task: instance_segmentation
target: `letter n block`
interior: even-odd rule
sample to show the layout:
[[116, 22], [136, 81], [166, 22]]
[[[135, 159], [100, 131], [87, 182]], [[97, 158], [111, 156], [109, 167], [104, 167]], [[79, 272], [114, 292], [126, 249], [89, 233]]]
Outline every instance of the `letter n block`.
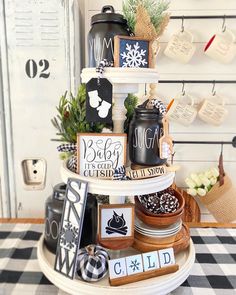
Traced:
[[126, 262], [125, 258], [121, 258], [117, 259], [109, 260], [108, 263], [109, 269], [109, 273], [110, 279], [113, 279], [121, 277], [127, 276]]
[[173, 248], [166, 248], [168, 249], [163, 249], [158, 251], [160, 263], [161, 268], [162, 267], [164, 267], [168, 266], [173, 265], [175, 264], [175, 260]]

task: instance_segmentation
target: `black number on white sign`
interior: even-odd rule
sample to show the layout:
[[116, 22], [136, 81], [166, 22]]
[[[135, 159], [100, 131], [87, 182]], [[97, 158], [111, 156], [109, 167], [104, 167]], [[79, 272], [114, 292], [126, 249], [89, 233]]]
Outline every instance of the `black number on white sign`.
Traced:
[[50, 72], [47, 72], [47, 71], [49, 68], [49, 64], [48, 60], [44, 59], [41, 59], [38, 64], [32, 59], [30, 59], [26, 62], [25, 69], [26, 73], [29, 78], [35, 78], [38, 72], [38, 66], [39, 65], [40, 68], [42, 68], [39, 74], [39, 78], [47, 78], [50, 76]]

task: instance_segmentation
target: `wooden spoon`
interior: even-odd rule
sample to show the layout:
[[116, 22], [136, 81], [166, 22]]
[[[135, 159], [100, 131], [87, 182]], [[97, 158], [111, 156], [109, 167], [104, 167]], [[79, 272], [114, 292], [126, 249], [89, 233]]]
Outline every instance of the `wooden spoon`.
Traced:
[[168, 145], [172, 155], [173, 151], [173, 142], [171, 136], [169, 134], [169, 125], [168, 120], [166, 116], [164, 116], [162, 121], [163, 125], [163, 135], [159, 140], [159, 155], [161, 159], [164, 159], [168, 157], [166, 154], [166, 152], [164, 146], [167, 145]]

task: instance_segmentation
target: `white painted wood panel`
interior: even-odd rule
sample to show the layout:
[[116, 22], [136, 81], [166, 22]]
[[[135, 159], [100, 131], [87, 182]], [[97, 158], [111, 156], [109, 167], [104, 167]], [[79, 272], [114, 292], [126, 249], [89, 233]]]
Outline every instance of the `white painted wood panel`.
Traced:
[[[76, 93], [80, 74], [80, 53], [79, 46], [81, 46], [79, 30], [80, 30], [78, 19], [79, 9], [77, 0], [64, 1], [54, 0], [47, 1], [43, 0], [37, 1], [25, 0], [27, 1], [6, 0], [2, 14], [6, 23], [5, 30], [6, 40], [1, 40], [1, 45], [6, 44], [6, 58], [3, 63], [8, 68], [4, 73], [4, 105], [10, 105], [6, 112], [10, 118], [6, 123], [10, 137], [6, 142], [8, 149], [8, 163], [12, 176], [10, 180], [16, 183], [9, 183], [16, 195], [10, 193], [11, 217], [43, 217], [45, 210], [45, 200], [52, 192], [53, 186], [61, 181], [59, 170], [61, 163], [56, 148], [58, 143], [50, 141], [56, 137], [56, 130], [51, 123], [51, 119], [57, 114], [56, 109], [60, 98], [66, 91]], [[41, 190], [26, 190], [24, 182], [21, 164], [24, 159], [45, 158], [47, 165], [45, 187]], [[48, 60], [49, 66], [44, 72], [51, 74], [45, 78], [39, 77], [42, 70], [41, 60]], [[26, 71], [26, 63], [31, 60], [30, 75]], [[36, 70], [32, 65], [34, 61]], [[9, 85], [9, 91], [6, 90]]]

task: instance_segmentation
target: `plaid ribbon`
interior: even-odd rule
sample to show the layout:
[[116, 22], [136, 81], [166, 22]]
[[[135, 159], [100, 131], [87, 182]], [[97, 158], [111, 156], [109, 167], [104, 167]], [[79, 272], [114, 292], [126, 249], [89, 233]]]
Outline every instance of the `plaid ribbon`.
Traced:
[[121, 166], [121, 167], [115, 169], [113, 177], [113, 180], [131, 180], [131, 178], [127, 176], [126, 175], [126, 170], [125, 166]]
[[166, 108], [166, 107], [163, 102], [157, 99], [152, 99], [147, 102], [147, 106], [145, 107], [151, 108], [149, 107], [154, 108], [155, 108], [159, 110], [160, 114], [165, 115], [167, 111]]
[[100, 82], [100, 78], [102, 78], [105, 68], [106, 67], [113, 67], [114, 64], [113, 61], [108, 61], [107, 59], [103, 59], [96, 68], [96, 72], [99, 73], [98, 78], [98, 85]]
[[76, 152], [77, 146], [77, 144], [75, 143], [70, 143], [68, 144], [62, 144], [57, 147], [57, 150], [60, 152]]

